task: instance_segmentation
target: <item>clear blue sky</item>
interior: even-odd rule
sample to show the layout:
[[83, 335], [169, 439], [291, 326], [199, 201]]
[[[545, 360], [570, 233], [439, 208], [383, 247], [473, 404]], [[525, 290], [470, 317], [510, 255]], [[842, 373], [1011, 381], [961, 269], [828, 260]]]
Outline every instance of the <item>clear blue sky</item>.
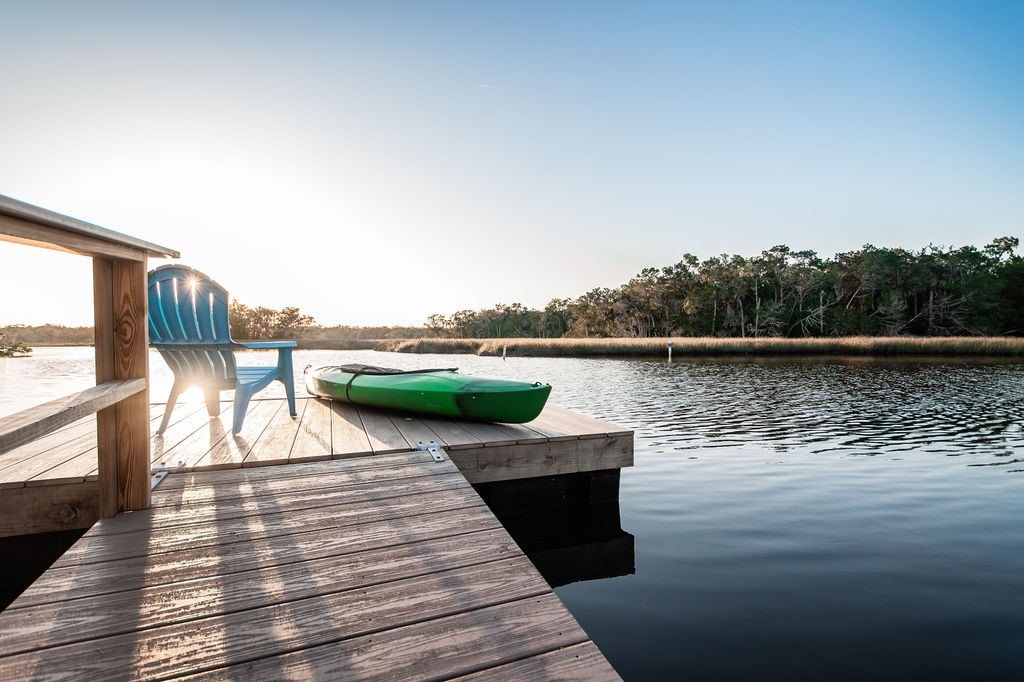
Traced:
[[[268, 2], [0, 2], [4, 38], [0, 43], [0, 193], [180, 250], [184, 261], [220, 280], [243, 304], [299, 307], [324, 324], [422, 323], [428, 315], [516, 302], [535, 307], [594, 288], [622, 284], [644, 267], [671, 265], [685, 253], [753, 255], [778, 243], [828, 256], [863, 246], [984, 245], [997, 236], [1024, 234], [1024, 2]], [[0, 242], [0, 322], [91, 324], [90, 269], [86, 260]]]

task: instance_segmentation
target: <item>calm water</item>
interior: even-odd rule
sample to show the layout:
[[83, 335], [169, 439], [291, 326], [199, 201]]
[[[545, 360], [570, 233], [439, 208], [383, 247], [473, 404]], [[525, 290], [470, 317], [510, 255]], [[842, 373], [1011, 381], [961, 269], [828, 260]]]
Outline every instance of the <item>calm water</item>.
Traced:
[[[1024, 679], [1024, 364], [989, 362], [904, 362], [859, 360], [789, 360], [693, 361], [513, 359], [315, 351], [297, 353], [296, 367], [358, 361], [404, 367], [455, 365], [470, 373], [552, 382], [555, 403], [636, 429], [636, 466], [621, 473], [619, 514], [622, 529], [635, 536], [633, 574], [566, 584], [556, 591], [626, 680], [729, 679], [841, 680], [846, 679]], [[90, 349], [42, 349], [31, 359], [0, 360], [0, 415], [91, 385]], [[153, 400], [164, 400], [170, 380], [160, 358], [153, 356]], [[39, 373], [61, 378], [35, 383]], [[249, 354], [245, 362], [261, 363], [259, 354]]]

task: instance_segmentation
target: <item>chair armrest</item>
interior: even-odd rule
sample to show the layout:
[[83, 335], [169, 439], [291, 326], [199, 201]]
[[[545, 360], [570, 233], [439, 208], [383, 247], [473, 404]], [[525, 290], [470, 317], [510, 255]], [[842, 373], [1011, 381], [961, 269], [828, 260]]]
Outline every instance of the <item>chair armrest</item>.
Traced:
[[235, 342], [242, 347], [253, 349], [294, 348], [298, 344], [294, 341], [247, 341], [243, 342]]

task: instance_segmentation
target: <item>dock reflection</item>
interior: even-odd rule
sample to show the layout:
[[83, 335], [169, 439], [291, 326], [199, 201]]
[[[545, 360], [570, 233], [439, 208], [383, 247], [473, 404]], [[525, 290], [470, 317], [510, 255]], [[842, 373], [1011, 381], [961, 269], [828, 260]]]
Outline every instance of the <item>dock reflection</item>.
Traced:
[[483, 484], [474, 486], [509, 533], [553, 588], [579, 581], [616, 577], [635, 573], [635, 537], [621, 528], [618, 497], [619, 470], [602, 471]]

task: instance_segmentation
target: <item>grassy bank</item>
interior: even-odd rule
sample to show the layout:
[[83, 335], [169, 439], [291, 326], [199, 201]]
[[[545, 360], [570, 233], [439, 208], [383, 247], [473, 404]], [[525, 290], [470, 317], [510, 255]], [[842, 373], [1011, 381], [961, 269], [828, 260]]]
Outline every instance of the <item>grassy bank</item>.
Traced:
[[702, 338], [635, 338], [485, 339], [416, 339], [380, 341], [376, 350], [413, 353], [500, 355], [505, 351], [510, 356], [558, 357], [613, 356], [643, 356], [662, 357], [667, 355], [667, 343], [672, 340], [674, 356], [787, 355], [933, 356], [1024, 356], [1024, 338], [996, 337], [861, 337], [796, 339], [780, 338]]

